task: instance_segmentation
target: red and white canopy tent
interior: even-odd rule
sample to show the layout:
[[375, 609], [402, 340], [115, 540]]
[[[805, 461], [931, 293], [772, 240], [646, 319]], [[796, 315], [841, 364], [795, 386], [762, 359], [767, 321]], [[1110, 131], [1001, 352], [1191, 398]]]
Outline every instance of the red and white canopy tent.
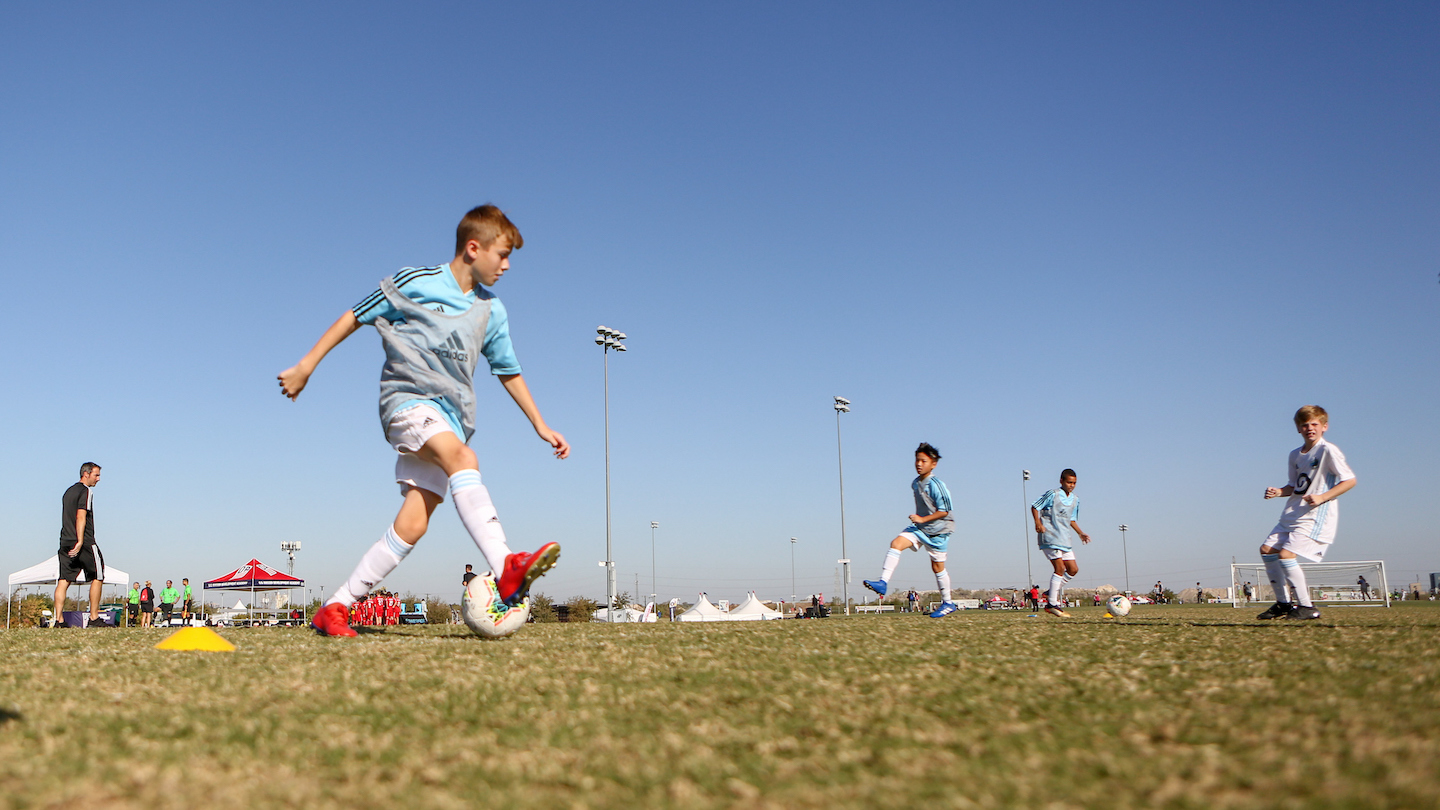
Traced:
[[254, 594], [261, 592], [287, 590], [304, 586], [304, 580], [293, 576], [264, 564], [256, 559], [253, 559], [233, 571], [204, 583], [204, 590], [218, 589], [247, 591], [251, 593], [250, 610], [254, 611]]

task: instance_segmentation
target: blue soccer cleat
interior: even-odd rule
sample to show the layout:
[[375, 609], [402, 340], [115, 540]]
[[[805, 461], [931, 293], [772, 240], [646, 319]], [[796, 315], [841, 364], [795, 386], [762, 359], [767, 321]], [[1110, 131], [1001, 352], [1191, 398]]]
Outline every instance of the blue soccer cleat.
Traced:
[[932, 618], [941, 618], [955, 612], [959, 609], [957, 604], [953, 602], [947, 601], [942, 603], [936, 610], [928, 615]]
[[864, 586], [883, 597], [887, 594], [888, 586], [884, 580], [863, 580]]

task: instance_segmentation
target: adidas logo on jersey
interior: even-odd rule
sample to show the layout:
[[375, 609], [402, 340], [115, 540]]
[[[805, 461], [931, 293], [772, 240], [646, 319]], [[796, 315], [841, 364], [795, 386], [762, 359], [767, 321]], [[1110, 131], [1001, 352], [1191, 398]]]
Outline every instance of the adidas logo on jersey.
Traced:
[[468, 354], [463, 343], [460, 339], [457, 333], [452, 331], [451, 335], [448, 337], [442, 347], [432, 349], [439, 357], [451, 359], [461, 362], [468, 362]]
[[432, 417], [427, 416], [422, 423], [421, 428], [425, 428], [435, 423], [437, 421]]

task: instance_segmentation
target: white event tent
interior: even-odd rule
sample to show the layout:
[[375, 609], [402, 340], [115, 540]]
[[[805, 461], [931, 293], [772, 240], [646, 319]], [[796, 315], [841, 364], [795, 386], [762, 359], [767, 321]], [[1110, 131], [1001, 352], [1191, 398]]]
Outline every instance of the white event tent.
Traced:
[[[58, 578], [59, 564], [58, 555], [51, 555], [45, 561], [9, 575], [7, 587], [7, 611], [6, 628], [10, 628], [10, 596], [15, 586], [55, 584]], [[106, 583], [111, 583], [121, 587], [129, 587], [129, 574], [106, 564], [101, 574]], [[82, 583], [87, 582], [82, 571], [77, 582]]]
[[746, 621], [780, 619], [784, 618], [783, 614], [768, 607], [757, 598], [756, 594], [752, 591], [741, 605], [731, 611], [727, 618], [732, 621]]
[[678, 621], [686, 622], [707, 621], [730, 621], [729, 615], [709, 601], [706, 594], [702, 592], [699, 596], [697, 602], [693, 607], [676, 617]]

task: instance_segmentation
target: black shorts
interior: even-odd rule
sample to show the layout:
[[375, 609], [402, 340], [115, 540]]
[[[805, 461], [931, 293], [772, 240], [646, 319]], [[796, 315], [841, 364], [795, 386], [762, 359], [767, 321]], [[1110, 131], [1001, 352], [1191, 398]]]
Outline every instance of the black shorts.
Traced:
[[161, 611], [167, 618], [172, 614], [176, 603], [161, 603]]
[[127, 609], [130, 616], [138, 616], [139, 612], [140, 605], [137, 603], [130, 603], [127, 605]]
[[88, 582], [103, 581], [104, 575], [103, 555], [96, 545], [83, 545], [77, 555], [73, 558], [68, 555], [68, 548], [60, 549], [57, 554], [59, 563], [58, 579], [73, 583], [78, 581], [82, 572]]
[[193, 604], [193, 600], [189, 599], [185, 599], [183, 602], [183, 607], [182, 612], [187, 613], [192, 612]]

